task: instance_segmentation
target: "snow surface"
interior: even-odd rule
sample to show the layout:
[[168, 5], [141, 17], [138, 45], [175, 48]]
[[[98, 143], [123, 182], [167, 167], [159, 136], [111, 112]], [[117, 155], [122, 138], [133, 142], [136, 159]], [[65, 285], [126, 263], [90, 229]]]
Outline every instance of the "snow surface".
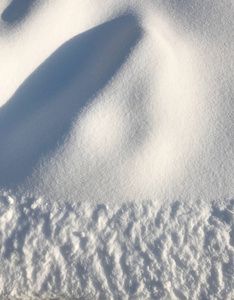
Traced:
[[233, 299], [234, 241], [234, 201], [226, 201], [222, 204], [213, 202], [197, 201], [192, 205], [178, 200], [159, 207], [155, 206], [155, 201], [136, 202], [121, 205], [114, 208], [101, 203], [94, 207], [90, 203], [78, 202], [72, 204], [66, 200], [62, 206], [55, 202], [32, 198], [15, 198], [10, 194], [6, 193], [0, 197], [1, 213], [1, 229], [0, 242], [1, 246], [0, 275], [1, 299], [77, 299], [82, 296], [88, 299]]
[[234, 299], [234, 226], [234, 144], [234, 85], [234, 5], [232, 0], [187, 0], [128, 0], [30, 0], [1, 0], [0, 5], [1, 18], [0, 23], [0, 226], [0, 299]]

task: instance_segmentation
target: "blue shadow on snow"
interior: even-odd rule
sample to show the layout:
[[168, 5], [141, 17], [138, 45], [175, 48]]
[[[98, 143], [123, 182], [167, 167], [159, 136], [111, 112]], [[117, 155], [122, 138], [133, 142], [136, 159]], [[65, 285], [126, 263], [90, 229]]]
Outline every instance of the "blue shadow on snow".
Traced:
[[21, 21], [28, 13], [30, 9], [30, 8], [35, 1], [36, 0], [12, 0], [12, 1], [8, 7], [4, 10], [1, 16], [2, 20], [7, 23], [10, 24]]
[[135, 18], [130, 15], [124, 15], [78, 35], [71, 39], [60, 47], [28, 77], [11, 98], [0, 110], [0, 187], [12, 187], [24, 181], [31, 173], [36, 164], [43, 155], [50, 155], [63, 140], [68, 133], [74, 120], [91, 98], [95, 94], [107, 84], [121, 66], [129, 54], [133, 45], [137, 43], [141, 35], [141, 30]]

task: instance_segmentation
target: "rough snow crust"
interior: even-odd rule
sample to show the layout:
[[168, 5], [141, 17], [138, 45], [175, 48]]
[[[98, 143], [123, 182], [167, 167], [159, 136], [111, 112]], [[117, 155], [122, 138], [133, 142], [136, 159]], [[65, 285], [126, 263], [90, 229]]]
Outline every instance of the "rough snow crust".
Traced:
[[34, 198], [16, 198], [6, 193], [0, 197], [1, 212], [0, 259], [1, 266], [0, 279], [1, 299], [128, 299], [233, 299], [234, 284], [233, 280], [234, 264], [234, 200], [221, 203], [198, 201], [192, 205], [178, 200], [168, 205], [163, 205], [159, 208], [154, 205], [156, 201], [136, 202], [114, 207], [109, 207], [103, 203], [94, 207], [87, 203], [78, 202], [71, 204], [65, 201], [63, 205], [53, 203]]
[[1, 264], [0, 295], [8, 297], [62, 297], [84, 296], [93, 299], [233, 299], [233, 226], [234, 170], [234, 84], [234, 6], [232, 0], [198, 0], [194, 1], [168, 0], [50, 0], [1, 0], [0, 5], [0, 166]]

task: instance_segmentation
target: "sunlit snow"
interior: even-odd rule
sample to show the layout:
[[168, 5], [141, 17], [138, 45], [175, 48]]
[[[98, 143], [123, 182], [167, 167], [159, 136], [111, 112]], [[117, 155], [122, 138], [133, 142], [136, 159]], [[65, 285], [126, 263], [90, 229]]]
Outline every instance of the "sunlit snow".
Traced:
[[30, 0], [2, 0], [0, 6], [0, 200], [0, 299], [168, 299], [234, 299], [234, 178], [233, 174], [234, 164], [234, 72], [234, 7], [232, 1], [130, 0]]

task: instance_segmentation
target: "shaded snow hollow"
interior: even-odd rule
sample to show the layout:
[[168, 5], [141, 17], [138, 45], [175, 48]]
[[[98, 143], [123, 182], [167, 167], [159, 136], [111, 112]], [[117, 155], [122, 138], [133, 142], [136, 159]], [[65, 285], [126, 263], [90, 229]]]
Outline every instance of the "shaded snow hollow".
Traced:
[[0, 299], [201, 299], [233, 299], [233, 267], [234, 143], [234, 88], [233, 84], [234, 40], [234, 7], [231, 0], [218, 1], [144, 0], [78, 0], [34, 1], [2, 0], [0, 4], [0, 83], [0, 290]]

